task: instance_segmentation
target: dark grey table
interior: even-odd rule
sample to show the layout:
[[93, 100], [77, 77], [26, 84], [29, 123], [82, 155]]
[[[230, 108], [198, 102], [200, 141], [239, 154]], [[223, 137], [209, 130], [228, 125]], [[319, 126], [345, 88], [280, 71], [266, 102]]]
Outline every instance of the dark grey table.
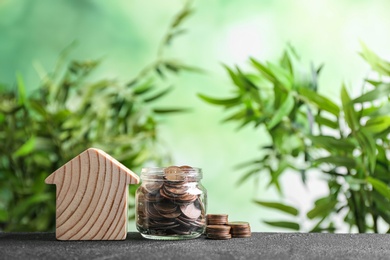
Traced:
[[195, 259], [221, 259], [225, 260], [232, 259], [390, 259], [390, 235], [366, 234], [343, 234], [289, 233], [253, 233], [251, 238], [238, 238], [227, 240], [210, 240], [203, 237], [191, 240], [173, 241], [164, 241], [146, 240], [137, 233], [128, 233], [127, 239], [123, 241], [56, 241], [54, 233], [0, 233], [0, 259], [136, 259], [182, 259], [186, 260]]

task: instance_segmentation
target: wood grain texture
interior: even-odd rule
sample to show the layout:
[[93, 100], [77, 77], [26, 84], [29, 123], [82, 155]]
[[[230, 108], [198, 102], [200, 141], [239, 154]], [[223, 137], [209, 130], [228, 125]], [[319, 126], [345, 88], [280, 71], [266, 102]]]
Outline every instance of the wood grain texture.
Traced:
[[79, 155], [70, 161], [46, 178], [45, 182], [48, 184], [55, 184], [57, 188], [56, 193], [56, 238], [59, 240], [122, 240], [126, 238], [127, 230], [127, 210], [128, 184], [134, 184], [139, 183], [139, 177], [102, 150], [90, 148]]

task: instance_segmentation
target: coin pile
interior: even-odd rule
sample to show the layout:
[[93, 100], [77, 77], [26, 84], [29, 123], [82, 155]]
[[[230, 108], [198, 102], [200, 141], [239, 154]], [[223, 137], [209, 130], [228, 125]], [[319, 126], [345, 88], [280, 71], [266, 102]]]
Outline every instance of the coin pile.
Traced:
[[228, 215], [226, 214], [208, 214], [207, 217], [207, 225], [226, 225], [228, 222]]
[[206, 234], [207, 238], [212, 239], [214, 239], [223, 240], [232, 238], [232, 236], [230, 233], [231, 228], [230, 226], [222, 225], [207, 225], [206, 230]]
[[251, 237], [251, 233], [250, 226], [248, 222], [244, 222], [239, 221], [235, 222], [228, 222], [228, 224], [227, 225], [231, 227], [231, 231], [230, 232], [233, 238], [242, 238]]
[[240, 221], [232, 222], [228, 222], [228, 214], [207, 214], [207, 221], [206, 234], [207, 238], [212, 239], [219, 239], [240, 238], [244, 238], [251, 237], [251, 231], [249, 223]]
[[140, 232], [144, 234], [163, 236], [166, 235], [189, 235], [194, 232], [203, 233], [206, 224], [205, 217], [205, 211], [203, 199], [203, 192], [198, 186], [196, 180], [189, 175], [187, 177], [186, 172], [190, 172], [192, 168], [188, 166], [182, 166], [180, 167], [172, 166], [164, 169], [164, 175], [159, 175], [153, 176], [152, 180], [145, 181], [138, 191], [137, 202], [137, 227]]

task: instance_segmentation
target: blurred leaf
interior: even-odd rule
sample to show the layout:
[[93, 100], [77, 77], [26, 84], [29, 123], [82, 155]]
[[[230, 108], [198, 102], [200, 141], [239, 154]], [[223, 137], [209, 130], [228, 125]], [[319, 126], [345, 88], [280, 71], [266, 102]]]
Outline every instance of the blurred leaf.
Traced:
[[185, 19], [186, 18], [192, 13], [192, 10], [190, 8], [190, 1], [187, 1], [183, 8], [175, 18], [173, 22], [172, 23], [171, 27], [174, 28], [179, 26]]
[[256, 169], [252, 169], [248, 171], [241, 177], [237, 183], [237, 185], [240, 185], [255, 174], [256, 174], [260, 172], [258, 168], [254, 168]]
[[254, 202], [262, 206], [278, 210], [291, 215], [296, 216], [299, 214], [299, 211], [295, 208], [291, 206], [284, 204], [276, 202], [270, 202], [255, 200]]
[[34, 136], [32, 136], [19, 148], [12, 154], [15, 158], [28, 155], [28, 154], [32, 152], [35, 146], [36, 142], [36, 137]]
[[322, 117], [318, 115], [316, 115], [314, 119], [316, 123], [322, 126], [323, 125], [329, 127], [333, 129], [338, 129], [339, 125], [338, 122], [333, 121], [324, 117]]
[[278, 82], [275, 76], [271, 70], [266, 67], [266, 66], [261, 63], [257, 61], [254, 58], [250, 58], [250, 60], [253, 66], [267, 79], [271, 82], [275, 83], [279, 83]]
[[27, 98], [26, 89], [22, 75], [19, 73], [17, 73], [17, 77], [18, 95], [18, 101], [19, 105], [24, 105], [26, 102]]
[[320, 164], [325, 163], [332, 164], [336, 166], [344, 166], [350, 169], [352, 169], [356, 167], [356, 161], [353, 159], [348, 157], [338, 156], [327, 156], [329, 157], [324, 157], [316, 159], [313, 161], [317, 164]]
[[161, 114], [175, 113], [184, 112], [188, 112], [189, 110], [190, 109], [182, 108], [154, 108], [153, 111], [154, 113]]
[[285, 221], [263, 221], [265, 224], [276, 227], [284, 228], [294, 230], [299, 232], [300, 226], [298, 223]]
[[199, 97], [203, 100], [211, 104], [218, 105], [222, 105], [228, 107], [242, 103], [241, 102], [241, 97], [236, 97], [224, 99], [218, 99], [209, 97], [202, 94], [198, 94], [198, 98]]
[[[364, 127], [365, 130], [372, 133], [379, 133], [385, 130], [390, 128], [390, 116], [377, 116], [379, 117], [372, 118], [368, 120], [367, 121]], [[390, 115], [390, 110], [389, 113]]]
[[368, 158], [369, 163], [369, 169], [371, 173], [373, 173], [375, 168], [376, 160], [376, 146], [375, 141], [371, 135], [364, 129], [360, 128], [358, 132], [356, 132], [356, 137], [362, 149], [362, 153], [366, 154]]
[[298, 91], [299, 95], [305, 98], [311, 103], [315, 104], [319, 109], [324, 110], [336, 116], [337, 117], [339, 116], [340, 110], [338, 106], [333, 102], [329, 99], [323, 96], [322, 96], [314, 91], [307, 88], [301, 88], [303, 87], [299, 88], [298, 87]]
[[291, 93], [290, 93], [285, 100], [278, 110], [275, 113], [268, 124], [268, 129], [272, 129], [281, 122], [284, 117], [289, 115], [289, 113], [293, 110], [294, 106], [294, 98]]
[[155, 87], [152, 85], [153, 81], [154, 80], [150, 79], [148, 80], [142, 84], [135, 87], [133, 89], [135, 95], [141, 95], [150, 91]]
[[361, 42], [361, 46], [362, 50], [360, 54], [367, 62], [371, 65], [372, 69], [378, 72], [383, 75], [390, 76], [390, 63], [382, 59], [368, 48], [363, 42]]
[[270, 62], [267, 62], [267, 66], [269, 70], [270, 71], [271, 71], [277, 81], [278, 82], [285, 88], [290, 90], [292, 88], [293, 80], [292, 75], [290, 74], [284, 69]]
[[8, 220], [9, 216], [8, 212], [4, 209], [0, 209], [0, 223], [3, 222], [9, 221]]
[[321, 135], [317, 136], [313, 136], [309, 135], [308, 138], [312, 141], [314, 146], [318, 146], [323, 148], [329, 151], [333, 150], [338, 151], [347, 151], [352, 152], [356, 147], [354, 143], [347, 139], [338, 139], [332, 136]]
[[333, 200], [335, 201], [329, 201], [326, 203], [316, 205], [314, 208], [307, 213], [307, 217], [310, 219], [313, 219], [319, 217], [327, 215], [332, 211], [338, 202], [339, 201]]
[[373, 188], [377, 191], [383, 196], [388, 199], [390, 199], [390, 187], [386, 184], [380, 180], [374, 178], [369, 176], [365, 179], [371, 184]]
[[345, 119], [352, 131], [353, 132], [357, 130], [359, 126], [359, 125], [356, 113], [354, 109], [353, 104], [346, 89], [345, 85], [343, 85], [341, 91], [341, 96], [342, 104], [344, 112]]
[[171, 87], [168, 88], [152, 96], [145, 99], [144, 100], [146, 103], [154, 101], [164, 96], [170, 92], [171, 92], [173, 88]]
[[[369, 102], [377, 100], [383, 98], [389, 97], [390, 93], [390, 84], [388, 83], [386, 84], [381, 84], [375, 88], [375, 89], [368, 92], [359, 97], [354, 99], [352, 102], [354, 103], [358, 103]], [[390, 74], [390, 69], [389, 72]]]

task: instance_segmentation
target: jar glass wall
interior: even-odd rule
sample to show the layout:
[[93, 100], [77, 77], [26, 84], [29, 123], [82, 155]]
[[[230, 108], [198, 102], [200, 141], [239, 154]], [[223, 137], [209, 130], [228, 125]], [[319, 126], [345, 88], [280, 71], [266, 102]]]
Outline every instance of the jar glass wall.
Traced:
[[143, 237], [151, 239], [163, 239], [167, 240], [188, 239], [199, 237], [204, 232], [206, 224], [206, 206], [207, 194], [205, 188], [201, 185], [202, 174], [201, 169], [187, 166], [176, 167], [176, 166], [162, 168], [143, 168], [141, 174], [141, 179], [142, 183], [136, 193], [136, 222], [137, 228]]

